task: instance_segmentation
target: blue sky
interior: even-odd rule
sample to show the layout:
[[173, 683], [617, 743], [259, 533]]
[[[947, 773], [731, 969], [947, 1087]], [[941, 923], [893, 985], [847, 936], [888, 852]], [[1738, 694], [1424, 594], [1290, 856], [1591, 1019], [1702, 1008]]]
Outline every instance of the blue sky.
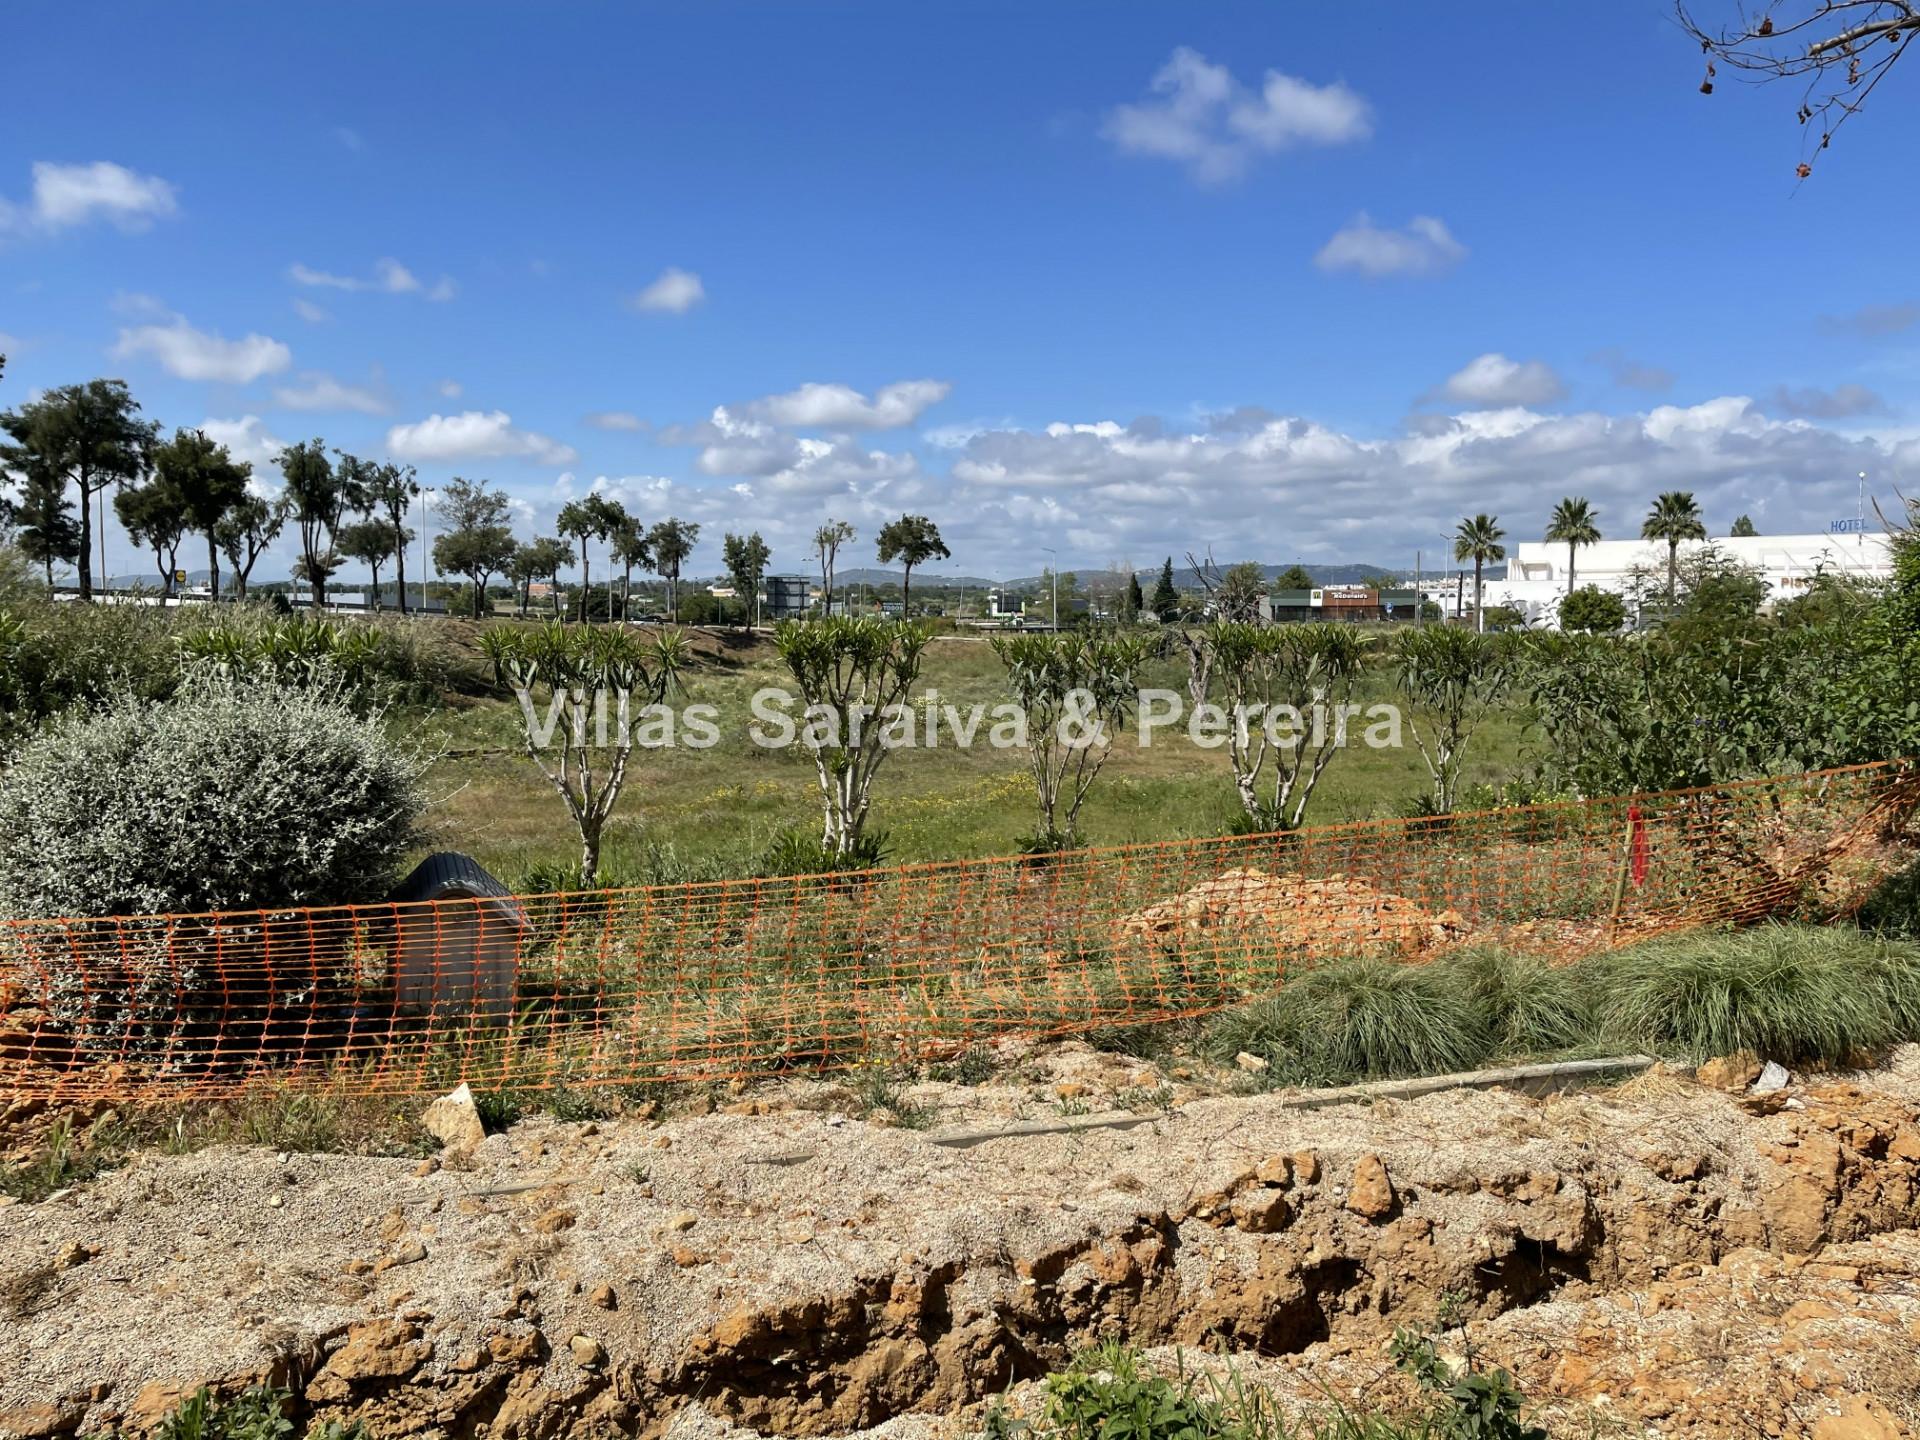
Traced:
[[[274, 486], [273, 443], [308, 438], [417, 463], [424, 479], [483, 476], [515, 495], [529, 535], [569, 496], [598, 485], [643, 514], [697, 518], [709, 569], [726, 529], [761, 529], [780, 569], [809, 569], [805, 537], [829, 516], [855, 522], [861, 561], [884, 517], [921, 510], [939, 520], [964, 574], [1033, 574], [1051, 547], [1080, 569], [1182, 554], [1409, 564], [1468, 510], [1496, 510], [1514, 540], [1534, 538], [1562, 493], [1591, 495], [1609, 534], [1629, 534], [1656, 490], [1694, 488], [1717, 530], [1749, 511], [1765, 530], [1816, 528], [1851, 509], [1859, 469], [1881, 494], [1920, 485], [1910, 392], [1920, 361], [1909, 156], [1920, 78], [1896, 72], [1801, 186], [1794, 94], [1729, 81], [1700, 96], [1700, 58], [1657, 0], [1590, 6], [1468, 3], [1435, 25], [1432, 7], [1032, 3], [563, 5], [71, 6], [30, 0], [8, 7], [8, 124], [0, 139], [0, 404], [96, 373], [123, 376], [154, 418], [219, 434]], [[140, 568], [118, 536], [112, 569]]]

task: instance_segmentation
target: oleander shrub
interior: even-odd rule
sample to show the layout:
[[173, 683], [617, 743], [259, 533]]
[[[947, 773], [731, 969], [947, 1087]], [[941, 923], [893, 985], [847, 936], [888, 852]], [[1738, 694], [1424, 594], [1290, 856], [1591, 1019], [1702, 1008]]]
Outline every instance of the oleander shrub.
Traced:
[[[219, 1002], [223, 1019], [247, 1005], [269, 1012], [316, 995], [326, 979], [301, 966], [270, 976], [246, 957], [264, 938], [263, 926], [224, 922], [217, 926], [139, 918], [227, 910], [265, 910], [366, 901], [386, 894], [413, 839], [422, 805], [419, 760], [389, 742], [378, 716], [358, 715], [333, 688], [296, 688], [221, 675], [202, 675], [159, 702], [124, 696], [99, 711], [61, 718], [22, 748], [0, 787], [0, 919], [96, 917], [59, 931], [26, 925], [12, 927], [13, 943], [35, 952], [19, 958], [44, 980], [54, 1016], [100, 1045], [143, 1050], [178, 1041]], [[242, 993], [219, 996], [221, 967], [245, 977]]]

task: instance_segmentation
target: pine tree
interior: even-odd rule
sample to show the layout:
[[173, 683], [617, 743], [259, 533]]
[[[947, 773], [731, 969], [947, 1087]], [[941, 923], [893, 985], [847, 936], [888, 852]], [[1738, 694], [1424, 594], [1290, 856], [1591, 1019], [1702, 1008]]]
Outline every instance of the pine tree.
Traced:
[[1125, 600], [1124, 617], [1130, 622], [1136, 621], [1144, 608], [1145, 602], [1143, 593], [1136, 573], [1130, 572]]
[[1172, 562], [1170, 555], [1165, 561], [1152, 598], [1151, 608], [1161, 621], [1170, 622], [1178, 615], [1179, 605], [1178, 594], [1174, 587]]

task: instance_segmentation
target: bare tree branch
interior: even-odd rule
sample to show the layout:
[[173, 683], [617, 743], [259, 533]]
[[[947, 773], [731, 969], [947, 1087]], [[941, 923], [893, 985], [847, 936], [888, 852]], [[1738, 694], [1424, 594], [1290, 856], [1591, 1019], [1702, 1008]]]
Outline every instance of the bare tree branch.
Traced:
[[1803, 179], [1812, 174], [1811, 154], [1828, 147], [1840, 126], [1861, 110], [1870, 95], [1920, 31], [1920, 0], [1770, 0], [1755, 12], [1740, 4], [1734, 23], [1710, 26], [1699, 19], [1685, 0], [1676, 0], [1676, 19], [1707, 56], [1701, 93], [1712, 94], [1719, 64], [1760, 83], [1797, 78], [1806, 81], [1796, 117], [1806, 133], [1796, 173]]

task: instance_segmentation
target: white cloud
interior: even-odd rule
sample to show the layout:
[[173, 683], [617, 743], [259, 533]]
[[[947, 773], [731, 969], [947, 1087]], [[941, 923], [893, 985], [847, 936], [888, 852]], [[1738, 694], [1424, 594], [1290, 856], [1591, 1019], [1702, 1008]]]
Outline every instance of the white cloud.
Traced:
[[376, 282], [379, 288], [389, 293], [414, 293], [422, 289], [421, 282], [401, 263], [391, 258], [382, 258], [375, 263]]
[[248, 414], [236, 419], [207, 419], [198, 427], [212, 439], [227, 448], [234, 458], [251, 464], [257, 473], [270, 470], [277, 474], [274, 458], [285, 446], [285, 442], [270, 432], [261, 417]]
[[[1823, 529], [1827, 515], [1852, 512], [1855, 473], [1866, 469], [1882, 495], [1920, 490], [1920, 438], [1890, 424], [1865, 435], [1773, 415], [1743, 396], [1724, 396], [1691, 406], [1659, 406], [1642, 413], [1554, 413], [1521, 407], [1418, 413], [1402, 427], [1366, 435], [1248, 405], [1186, 422], [1063, 416], [1057, 424], [1024, 429], [988, 420], [926, 470], [912, 453], [875, 450], [848, 438], [799, 435], [725, 411], [672, 437], [697, 449], [691, 476], [602, 476], [591, 483], [651, 522], [672, 513], [704, 525], [690, 573], [717, 573], [721, 535], [748, 525], [768, 539], [776, 569], [808, 569], [809, 536], [828, 515], [854, 523], [865, 555], [880, 525], [906, 511], [935, 516], [964, 573], [1031, 576], [1049, 561], [1040, 544], [1061, 546], [1060, 564], [1082, 571], [1120, 558], [1155, 568], [1166, 554], [1211, 550], [1220, 558], [1411, 566], [1416, 547], [1432, 551], [1465, 513], [1497, 513], [1513, 542], [1540, 537], [1553, 497], [1572, 492], [1592, 499], [1608, 536], [1632, 536], [1655, 493], [1693, 489], [1717, 533], [1742, 511], [1765, 517], [1768, 530]], [[562, 498], [549, 484], [557, 465], [516, 488], [548, 528]], [[1286, 551], [1276, 555], [1250, 518], [1277, 512], [1288, 516]], [[570, 492], [589, 488], [583, 473]]]
[[630, 298], [629, 305], [638, 311], [683, 314], [705, 301], [706, 293], [699, 274], [669, 266], [649, 285]]
[[638, 432], [644, 428], [644, 423], [637, 415], [623, 411], [594, 412], [585, 417], [585, 423], [594, 428], [607, 431], [630, 432]]
[[178, 214], [177, 190], [170, 182], [107, 161], [69, 165], [43, 161], [33, 163], [31, 196], [25, 204], [17, 206], [0, 198], [0, 229], [35, 229], [48, 232], [79, 226], [95, 220], [106, 220], [126, 232], [147, 229], [153, 221]]
[[1362, 212], [1332, 236], [1315, 256], [1315, 264], [1327, 271], [1349, 270], [1372, 277], [1429, 274], [1452, 267], [1466, 256], [1467, 250], [1438, 217], [1416, 215], [1403, 230], [1375, 226], [1366, 212]]
[[660, 438], [668, 444], [696, 444], [702, 447], [694, 463], [702, 475], [753, 479], [762, 482], [761, 492], [772, 495], [811, 495], [846, 494], [884, 486], [918, 476], [918, 462], [912, 454], [869, 450], [845, 437], [821, 438], [797, 435], [763, 420], [746, 418], [721, 405], [700, 425], [661, 430]]
[[302, 372], [295, 385], [276, 388], [273, 393], [275, 404], [286, 409], [335, 413], [354, 412], [369, 414], [385, 414], [391, 407], [383, 386], [377, 384], [366, 386], [349, 385], [324, 372]]
[[291, 362], [291, 350], [281, 342], [253, 332], [235, 341], [193, 327], [182, 315], [174, 315], [165, 323], [122, 328], [112, 354], [119, 359], [144, 354], [152, 356], [168, 374], [187, 380], [247, 384], [266, 375], [284, 371]]
[[1256, 157], [1306, 145], [1337, 145], [1366, 139], [1372, 132], [1371, 111], [1365, 99], [1339, 81], [1321, 86], [1269, 69], [1257, 93], [1239, 82], [1225, 66], [1212, 64], [1191, 48], [1179, 47], [1151, 80], [1151, 99], [1115, 107], [1106, 118], [1102, 133], [1122, 151], [1183, 162], [1197, 181], [1213, 184], [1239, 176]]
[[449, 417], [435, 413], [423, 421], [391, 427], [386, 438], [389, 449], [399, 458], [418, 462], [452, 461], [488, 458], [526, 458], [546, 464], [567, 465], [578, 459], [575, 449], [546, 435], [512, 426], [510, 414], [497, 410], [489, 412], [467, 411]]
[[949, 382], [930, 379], [900, 381], [881, 388], [871, 398], [842, 384], [806, 383], [792, 391], [755, 400], [743, 408], [748, 416], [777, 426], [812, 429], [893, 429], [913, 424], [925, 410], [945, 399], [952, 389]]
[[1609, 535], [1632, 535], [1653, 495], [1672, 488], [1696, 491], [1712, 524], [1723, 527], [1742, 511], [1767, 512], [1776, 527], [1823, 528], [1825, 515], [1851, 508], [1855, 472], [1867, 469], [1883, 491], [1911, 488], [1920, 476], [1920, 441], [1844, 435], [1800, 420], [1772, 420], [1745, 397], [1729, 396], [1688, 407], [1662, 406], [1642, 415], [1549, 414], [1518, 408], [1420, 417], [1399, 434], [1365, 439], [1296, 416], [1181, 433], [1153, 419], [1124, 426], [1108, 421], [984, 432], [970, 440], [930, 503], [957, 555], [993, 554], [1005, 575], [1039, 562], [1028, 538], [1040, 529], [1074, 536], [1075, 564], [1104, 563], [1114, 556], [1152, 557], [1211, 546], [1225, 558], [1279, 560], [1249, 536], [1247, 516], [1282, 509], [1289, 515], [1289, 542], [1307, 560], [1410, 564], [1413, 548], [1434, 545], [1466, 512], [1495, 512], [1515, 539], [1536, 538], [1546, 522], [1541, 476], [1552, 476], [1553, 494], [1576, 493], [1594, 500]]
[[375, 262], [372, 277], [346, 275], [315, 269], [297, 261], [289, 267], [289, 278], [299, 285], [311, 288], [330, 288], [350, 292], [374, 291], [391, 294], [422, 294], [430, 301], [442, 302], [453, 299], [457, 292], [455, 282], [445, 275], [429, 289], [404, 263], [390, 257], [383, 257]]
[[463, 387], [460, 382], [452, 379], [447, 379], [440, 382], [436, 389], [443, 398], [458, 399], [463, 393]]
[[1447, 379], [1433, 397], [1471, 407], [1536, 406], [1553, 402], [1565, 395], [1565, 384], [1551, 367], [1539, 360], [1515, 361], [1497, 352], [1490, 352], [1477, 357]]
[[292, 302], [292, 307], [298, 316], [309, 323], [317, 324], [325, 323], [331, 319], [331, 314], [324, 308], [301, 297], [295, 297]]
[[351, 277], [347, 277], [313, 269], [299, 262], [294, 262], [289, 268], [289, 277], [297, 284], [310, 287], [336, 288], [341, 290], [354, 291], [369, 288], [371, 282]]

